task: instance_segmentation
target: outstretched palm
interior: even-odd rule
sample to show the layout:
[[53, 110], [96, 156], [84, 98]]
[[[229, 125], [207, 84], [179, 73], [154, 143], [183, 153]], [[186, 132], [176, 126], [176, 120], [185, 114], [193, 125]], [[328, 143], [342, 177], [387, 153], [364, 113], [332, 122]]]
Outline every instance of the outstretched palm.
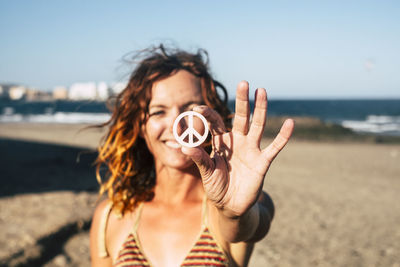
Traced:
[[286, 120], [274, 141], [266, 148], [261, 150], [260, 145], [265, 125], [267, 109], [267, 96], [264, 89], [257, 89], [255, 100], [255, 107], [251, 125], [248, 91], [249, 91], [247, 82], [241, 82], [238, 86], [236, 98], [236, 108], [232, 132], [227, 132], [219, 115], [210, 108], [203, 106], [193, 109], [203, 114], [210, 123], [210, 129], [212, 134], [214, 153], [210, 156], [201, 148], [184, 148], [182, 151], [193, 159], [199, 168], [203, 181], [204, 188], [209, 199], [214, 202], [216, 206], [222, 209], [227, 216], [239, 216], [243, 214], [255, 203], [262, 188], [265, 175], [271, 163], [288, 141], [292, 133], [294, 125], [292, 120]]

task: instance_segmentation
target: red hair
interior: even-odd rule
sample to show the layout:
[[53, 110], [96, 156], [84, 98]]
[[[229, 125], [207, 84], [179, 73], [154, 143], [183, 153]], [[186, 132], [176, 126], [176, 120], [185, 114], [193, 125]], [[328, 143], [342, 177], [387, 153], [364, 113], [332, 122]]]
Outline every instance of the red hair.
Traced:
[[[153, 156], [149, 151], [145, 141], [139, 134], [142, 125], [146, 120], [148, 112], [148, 106], [151, 99], [152, 87], [154, 83], [170, 76], [180, 70], [186, 70], [200, 79], [202, 95], [206, 105], [217, 111], [222, 116], [227, 128], [231, 128], [230, 112], [227, 106], [227, 92], [224, 86], [212, 78], [208, 68], [208, 53], [201, 48], [194, 54], [177, 49], [167, 49], [161, 45], [141, 51], [135, 55], [134, 59], [139, 61], [130, 78], [126, 87], [117, 97], [111, 120], [100, 126], [109, 126], [109, 130], [105, 137], [104, 142], [98, 147], [98, 156], [96, 162], [96, 177], [100, 184], [100, 195], [107, 191], [109, 199], [113, 202], [115, 209], [122, 214], [128, 210], [133, 210], [138, 203], [151, 200], [154, 195], [154, 188], [156, 181]], [[106, 165], [105, 181], [101, 180], [100, 169]], [[222, 98], [217, 91], [218, 87], [222, 93]]]

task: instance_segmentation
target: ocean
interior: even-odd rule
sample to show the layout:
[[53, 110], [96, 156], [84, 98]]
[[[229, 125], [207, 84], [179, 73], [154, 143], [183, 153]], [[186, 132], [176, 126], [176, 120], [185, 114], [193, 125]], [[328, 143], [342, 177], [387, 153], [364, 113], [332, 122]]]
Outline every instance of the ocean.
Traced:
[[[400, 99], [394, 100], [270, 100], [268, 103], [268, 114], [271, 116], [299, 116], [320, 118], [323, 121], [338, 124], [357, 132], [374, 134], [379, 135], [400, 136]], [[106, 121], [110, 118], [110, 114], [104, 102], [90, 101], [57, 101], [35, 102], [0, 100], [0, 123], [10, 122], [17, 123], [21, 122], [30, 123], [101, 123]], [[234, 108], [234, 102], [229, 103], [232, 111]]]

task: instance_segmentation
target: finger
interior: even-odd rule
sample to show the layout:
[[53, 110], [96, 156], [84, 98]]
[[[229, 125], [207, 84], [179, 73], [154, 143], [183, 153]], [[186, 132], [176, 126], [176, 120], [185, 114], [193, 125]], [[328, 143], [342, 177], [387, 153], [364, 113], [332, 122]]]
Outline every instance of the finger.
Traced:
[[259, 149], [260, 145], [260, 144], [264, 130], [266, 120], [267, 112], [267, 94], [264, 88], [260, 88], [256, 90], [255, 97], [255, 107], [251, 124], [248, 135], [252, 140], [255, 140], [255, 143]]
[[206, 118], [210, 125], [209, 126], [210, 131], [213, 136], [224, 134], [226, 132], [226, 128], [223, 121], [221, 117], [216, 111], [209, 107], [205, 105], [200, 105], [202, 106], [197, 106], [193, 108], [193, 111], [197, 112], [204, 116]]
[[273, 141], [268, 147], [263, 150], [263, 153], [269, 163], [271, 163], [288, 142], [292, 134], [294, 127], [294, 121], [291, 119], [287, 119], [281, 128], [279, 133]]
[[248, 131], [249, 123], [249, 117], [250, 113], [249, 106], [249, 86], [247, 82], [243, 81], [238, 84], [236, 94], [235, 113], [232, 132], [237, 132], [241, 134], [246, 135]]
[[198, 168], [202, 179], [208, 179], [213, 173], [215, 169], [215, 165], [213, 161], [204, 149], [200, 147], [191, 148], [189, 147], [182, 147], [182, 150], [181, 148], [182, 153], [188, 156], [194, 161]]

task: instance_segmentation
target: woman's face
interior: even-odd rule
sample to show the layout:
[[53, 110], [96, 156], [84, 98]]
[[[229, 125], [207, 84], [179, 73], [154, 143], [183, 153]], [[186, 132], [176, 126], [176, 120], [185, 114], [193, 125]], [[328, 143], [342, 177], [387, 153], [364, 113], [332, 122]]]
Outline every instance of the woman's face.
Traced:
[[152, 88], [152, 98], [149, 104], [149, 111], [148, 118], [142, 128], [142, 133], [149, 149], [153, 155], [157, 167], [170, 167], [178, 169], [188, 168], [193, 164], [192, 160], [181, 152], [181, 146], [176, 141], [174, 137], [172, 128], [175, 120], [179, 114], [185, 111], [192, 110], [193, 107], [204, 103], [201, 91], [200, 80], [188, 71], [181, 70], [168, 77], [155, 83]]

